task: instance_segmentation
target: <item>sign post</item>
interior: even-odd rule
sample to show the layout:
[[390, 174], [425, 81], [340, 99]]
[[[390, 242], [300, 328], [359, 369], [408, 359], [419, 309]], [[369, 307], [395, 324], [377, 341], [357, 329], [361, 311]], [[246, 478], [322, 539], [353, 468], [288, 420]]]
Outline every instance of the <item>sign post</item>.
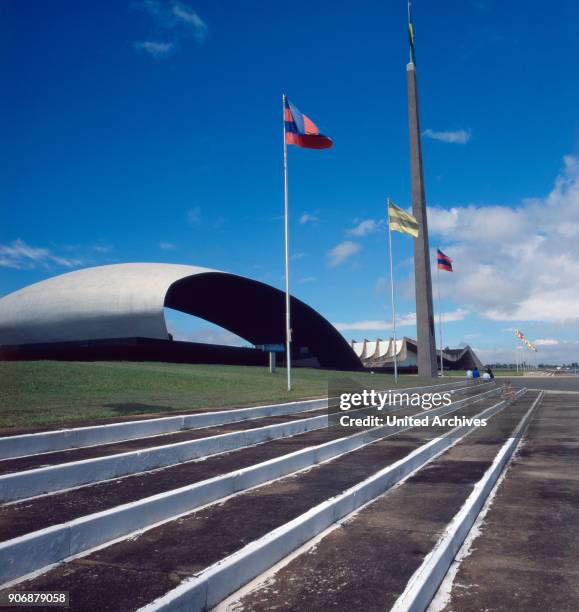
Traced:
[[285, 348], [283, 344], [265, 344], [263, 345], [257, 345], [256, 348], [269, 353], [269, 370], [272, 374], [276, 372], [277, 360], [277, 353], [285, 353]]

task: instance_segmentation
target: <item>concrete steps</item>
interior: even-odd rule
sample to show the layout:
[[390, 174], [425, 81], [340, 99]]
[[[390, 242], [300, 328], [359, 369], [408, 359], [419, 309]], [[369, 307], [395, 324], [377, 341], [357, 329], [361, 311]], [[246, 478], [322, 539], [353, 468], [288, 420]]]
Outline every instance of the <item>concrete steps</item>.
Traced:
[[[54, 572], [59, 572], [61, 571], [69, 577], [66, 579], [74, 581], [73, 576], [82, 575], [86, 574], [87, 570], [87, 565], [92, 568], [90, 571], [94, 579], [94, 577], [97, 566], [107, 574], [108, 570], [103, 568], [110, 568], [119, 564], [106, 562], [98, 558], [99, 552], [91, 553], [89, 552], [88, 556], [84, 555], [77, 560], [72, 560], [65, 564], [61, 565], [34, 580], [36, 581], [49, 581], [55, 578]], [[199, 517], [198, 513], [194, 513], [187, 516], [189, 517], [180, 519], [176, 522], [174, 520], [170, 523], [166, 523], [156, 528], [154, 527], [145, 531], [143, 535], [139, 536], [136, 541], [141, 543], [145, 541], [144, 538], [146, 534], [146, 538], [150, 537], [150, 534], [159, 529], [161, 530], [160, 543], [167, 542], [167, 537], [169, 537], [169, 541], [178, 541], [186, 544], [190, 541], [186, 533], [182, 533], [179, 535], [175, 529], [175, 525], [179, 524], [180, 521], [187, 521], [192, 517], [200, 518]], [[386, 446], [381, 453], [378, 453], [378, 457], [382, 461], [386, 461], [390, 457], [393, 461], [397, 458], [400, 460], [408, 455], [412, 448], [412, 444], [416, 444], [420, 445], [420, 435], [417, 436], [410, 436], [409, 439], [405, 440], [401, 438], [398, 442], [393, 441]], [[382, 443], [378, 442], [373, 443], [350, 453], [349, 452], [348, 461], [357, 453], [366, 453], [366, 459], [362, 463], [360, 468], [363, 472], [353, 472], [349, 475], [354, 481], [359, 480], [364, 477], [364, 469], [368, 475], [376, 472], [376, 464], [377, 458], [371, 453], [376, 453], [376, 445]], [[312, 478], [307, 474], [311, 473], [315, 473], [318, 480], [312, 481], [303, 491], [316, 491], [320, 501], [328, 497], [328, 489], [323, 486], [324, 479], [325, 477], [319, 480], [319, 475], [324, 473], [324, 469], [328, 470], [327, 466], [341, 459], [338, 458], [328, 463], [321, 464], [314, 468], [295, 477], [296, 478], [304, 478], [306, 483], [308, 478]], [[251, 521], [247, 518], [248, 510], [250, 510], [249, 517], [254, 516], [259, 518], [258, 523], [263, 529], [268, 527], [268, 523], [261, 520], [262, 514], [260, 514], [257, 506], [254, 505], [244, 512], [235, 512], [234, 515], [240, 517], [240, 520], [243, 520], [249, 524]], [[127, 540], [125, 539], [117, 545], [107, 546], [100, 554], [117, 554], [117, 546], [123, 547], [129, 545], [132, 540]], [[323, 455], [318, 457], [317, 461], [313, 458], [308, 460], [305, 464], [294, 465], [288, 464], [291, 468], [290, 473], [296, 469], [303, 469], [316, 464]], [[292, 495], [291, 498], [292, 503], [291, 507], [295, 509], [295, 504], [299, 501], [303, 503], [311, 503], [307, 501], [309, 496], [300, 495]], [[332, 482], [333, 489], [338, 495], [346, 487], [347, 489], [347, 483], [339, 481], [339, 482]], [[111, 523], [115, 522], [112, 515], [104, 516], [100, 521], [100, 525], [110, 527]], [[135, 561], [136, 567], [141, 567], [144, 553], [132, 552]], [[474, 412], [481, 411], [482, 405], [478, 406], [467, 406], [460, 409], [461, 411]], [[287, 504], [281, 503], [278, 497], [272, 508], [285, 508], [285, 507], [289, 508], [289, 499]], [[150, 588], [143, 586], [141, 590], [143, 598], [151, 595]], [[480, 401], [497, 404], [497, 399], [492, 399], [489, 395]], [[140, 571], [132, 570], [136, 577], [137, 573], [141, 577], [148, 575], [146, 570]], [[283, 520], [284, 515], [281, 511], [273, 512], [278, 520]], [[236, 500], [238, 500], [249, 494], [242, 494], [230, 499], [236, 503], [242, 503]], [[175, 557], [175, 548], [170, 546], [167, 553], [173, 558]], [[170, 576], [181, 575], [183, 571], [178, 569], [170, 572]], [[88, 545], [93, 546], [98, 545], [98, 542], [92, 541], [88, 538]], [[119, 516], [119, 511], [121, 515], [123, 510], [116, 509], [113, 508], [113, 513]], [[253, 468], [249, 468], [247, 473], [250, 474], [253, 469], [254, 472], [259, 466], [254, 466]], [[195, 541], [196, 543], [200, 541], [200, 534], [195, 534]], [[210, 536], [214, 538], [215, 530], [208, 529], [207, 532], [214, 535]], [[219, 499], [223, 498], [223, 492], [220, 492], [215, 499]], [[146, 554], [152, 559], [154, 557], [158, 559], [159, 555]], [[158, 568], [155, 570], [150, 570], [157, 573], [165, 571]], [[437, 447], [431, 447], [431, 452], [438, 452]], [[153, 550], [158, 550], [157, 544], [151, 545]], [[252, 484], [250, 480], [242, 487], [247, 489], [247, 485]], [[463, 402], [463, 405], [474, 401], [466, 398], [467, 402]], [[280, 483], [286, 480], [285, 478], [283, 481], [277, 481], [270, 486], [276, 486], [276, 483]], [[42, 567], [44, 568], [48, 559], [44, 559]], [[272, 476], [278, 478], [282, 474], [277, 473]], [[111, 575], [105, 579], [108, 580], [113, 580], [113, 576]], [[28, 588], [31, 588], [29, 582], [24, 582], [23, 585], [28, 585]], [[73, 549], [69, 547], [69, 553], [74, 554]], [[58, 581], [63, 579], [63, 575], [55, 579]], [[266, 475], [266, 479], [271, 479], [272, 475]], [[59, 555], [66, 551], [66, 545]], [[21, 559], [26, 557], [26, 555], [20, 555], [19, 558]], [[175, 491], [171, 491], [168, 495], [174, 495]], [[67, 546], [71, 547], [71, 542], [69, 539]], [[118, 576], [124, 575], [124, 572], [119, 572]], [[175, 512], [175, 508], [172, 508], [173, 516]], [[158, 583], [154, 581], [156, 588], [158, 587]], [[151, 580], [145, 580], [148, 585]], [[111, 586], [111, 592], [114, 592], [114, 588]], [[395, 453], [392, 457], [388, 453]], [[79, 542], [79, 538], [76, 538], [75, 542]], [[225, 524], [222, 524], [222, 528], [225, 529]], [[37, 548], [36, 543], [33, 548], [33, 549]], [[98, 557], [92, 557], [94, 553]], [[140, 525], [133, 525], [138, 528]], [[338, 439], [337, 443], [342, 443]], [[309, 452], [309, 448], [304, 450]], [[214, 509], [214, 505], [209, 507]], [[217, 533], [221, 532], [218, 528]], [[384, 449], [390, 449], [386, 452]], [[1, 554], [1, 545], [0, 547], [0, 556]], [[102, 607], [98, 609], [107, 609]], [[329, 445], [333, 443], [325, 443]], [[343, 469], [342, 472], [347, 473]], [[264, 499], [268, 499], [267, 495]], [[80, 519], [82, 523], [84, 519]], [[167, 525], [171, 525], [170, 529]], [[50, 537], [48, 533], [46, 537]], [[163, 554], [161, 554], [161, 558], [163, 558]], [[60, 560], [64, 557], [60, 556]], [[70, 568], [74, 567], [74, 571]], [[82, 608], [86, 610], [90, 608]], [[255, 481], [252, 486], [255, 486]], [[248, 535], [249, 539], [252, 536]], [[20, 568], [20, 573], [23, 568]], [[102, 600], [100, 605], [103, 605]], [[226, 501], [225, 504], [230, 503]], [[476, 397], [475, 400], [479, 401]], [[284, 461], [288, 461], [286, 458]], [[253, 476], [247, 476], [250, 478]], [[85, 520], [88, 517], [84, 517]]]

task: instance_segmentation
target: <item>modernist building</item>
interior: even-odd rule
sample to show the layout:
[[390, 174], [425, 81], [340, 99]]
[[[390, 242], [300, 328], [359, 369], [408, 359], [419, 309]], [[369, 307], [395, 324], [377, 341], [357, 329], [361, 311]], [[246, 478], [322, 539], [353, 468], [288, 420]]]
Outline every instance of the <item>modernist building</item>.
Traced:
[[[359, 341], [351, 340], [351, 346], [355, 353], [361, 360], [364, 366], [370, 369], [392, 371], [394, 366], [394, 355], [396, 351], [398, 369], [404, 372], [416, 372], [418, 368], [417, 353], [417, 341], [404, 337], [394, 342], [392, 338], [385, 340], [380, 339]], [[451, 349], [447, 347], [442, 350], [444, 369], [461, 370], [471, 369], [475, 367], [482, 368], [482, 363], [469, 345], [462, 348]], [[438, 349], [437, 353], [438, 367], [440, 367], [440, 352]]]
[[[0, 359], [152, 360], [213, 363], [265, 363], [268, 355], [255, 348], [229, 347], [173, 341], [167, 329], [164, 308], [168, 307], [209, 321], [239, 336], [252, 345], [283, 344], [285, 340], [284, 292], [268, 285], [245, 277], [206, 268], [172, 264], [130, 263], [96, 267], [70, 272], [29, 286], [0, 299]], [[326, 368], [353, 370], [361, 368], [361, 362], [345, 339], [324, 317], [300, 300], [291, 297], [293, 343], [296, 365], [316, 365]]]

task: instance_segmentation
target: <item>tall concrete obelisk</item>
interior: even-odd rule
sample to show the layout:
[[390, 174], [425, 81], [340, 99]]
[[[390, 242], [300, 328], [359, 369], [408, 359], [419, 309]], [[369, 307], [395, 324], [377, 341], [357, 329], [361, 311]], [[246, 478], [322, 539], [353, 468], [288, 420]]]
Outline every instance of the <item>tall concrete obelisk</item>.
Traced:
[[420, 228], [419, 237], [414, 239], [415, 289], [416, 297], [417, 338], [418, 350], [418, 375], [428, 377], [437, 377], [437, 370], [436, 349], [429, 242], [423, 170], [416, 70], [412, 52], [410, 61], [407, 66], [408, 111], [409, 117], [410, 152], [413, 214], [417, 220]]

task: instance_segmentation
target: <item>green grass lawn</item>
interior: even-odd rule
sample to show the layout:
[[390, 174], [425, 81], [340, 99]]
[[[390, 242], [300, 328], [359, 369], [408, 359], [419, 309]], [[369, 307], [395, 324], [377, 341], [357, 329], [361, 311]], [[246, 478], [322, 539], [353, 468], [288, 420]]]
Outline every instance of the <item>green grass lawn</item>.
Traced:
[[[0, 428], [31, 428], [49, 425], [60, 425], [90, 420], [124, 418], [133, 416], [188, 411], [197, 409], [272, 403], [328, 395], [328, 385], [347, 380], [359, 384], [371, 385], [378, 389], [394, 387], [393, 375], [341, 372], [297, 368], [293, 370], [294, 389], [289, 395], [286, 390], [286, 370], [280, 369], [272, 376], [266, 368], [235, 366], [114, 362], [65, 362], [37, 361], [33, 362], [0, 362]], [[411, 376], [401, 376], [397, 387], [409, 387], [440, 382]]]

